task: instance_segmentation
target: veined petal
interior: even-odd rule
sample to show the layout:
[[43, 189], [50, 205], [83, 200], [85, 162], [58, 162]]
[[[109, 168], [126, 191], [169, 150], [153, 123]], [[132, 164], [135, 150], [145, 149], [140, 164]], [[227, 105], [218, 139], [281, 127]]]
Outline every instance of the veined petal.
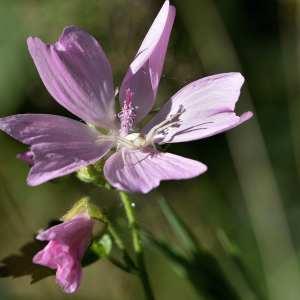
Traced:
[[80, 285], [80, 284], [82, 273], [80, 262], [72, 257], [69, 257], [69, 261], [65, 260], [65, 262], [63, 266], [59, 266], [57, 269], [56, 276], [56, 280], [59, 285], [64, 291], [66, 293], [70, 294], [76, 292]]
[[90, 234], [92, 230], [94, 224], [93, 220], [89, 217], [83, 214], [81, 214], [68, 221], [62, 223], [51, 227], [48, 229], [42, 231], [37, 235], [36, 239], [43, 241], [48, 241], [55, 240], [63, 244], [70, 245], [75, 243], [76, 245], [81, 244], [81, 241], [84, 240], [86, 245], [90, 239]]
[[34, 186], [45, 182], [51, 179], [69, 174], [82, 167], [95, 162], [108, 152], [112, 145], [112, 142], [106, 141], [99, 141], [100, 136], [98, 132], [81, 122], [60, 116], [41, 114], [24, 114], [0, 118], [0, 129], [23, 143], [31, 146], [30, 152], [33, 156], [33, 165], [27, 180], [28, 184]]
[[41, 78], [44, 84], [50, 93], [58, 103], [83, 120], [89, 123], [102, 127], [111, 128], [114, 124], [115, 113], [114, 112], [114, 95], [112, 73], [110, 64], [101, 47], [93, 37], [81, 29], [72, 26], [65, 28], [58, 41], [54, 44], [48, 45], [36, 37], [29, 37], [27, 41], [29, 50]]
[[69, 247], [60, 243], [56, 241], [50, 241], [45, 247], [45, 248], [41, 250], [37, 253], [35, 255], [33, 258], [33, 263], [41, 265], [48, 267], [52, 269], [56, 269], [58, 264], [57, 262], [58, 258], [60, 261], [64, 259], [66, 253], [69, 249]]
[[235, 106], [240, 94], [240, 90], [244, 80], [243, 76], [239, 73], [224, 73], [203, 78], [191, 83], [183, 88], [173, 96], [144, 128], [142, 133], [151, 135], [154, 141], [160, 144], [181, 142], [205, 138], [225, 131], [242, 123], [252, 117], [252, 112], [247, 112], [238, 117], [234, 112]]
[[186, 179], [194, 177], [203, 173], [208, 169], [205, 165], [197, 161], [179, 156], [169, 153], [142, 151], [123, 148], [111, 156], [106, 162], [104, 168], [104, 175], [111, 185], [118, 189], [130, 192], [136, 192], [147, 193], [159, 185], [161, 180], [173, 180]]
[[81, 268], [81, 260], [91, 240], [94, 221], [86, 214], [79, 214], [72, 219], [64, 222], [64, 223], [51, 227], [48, 229], [39, 233], [36, 239], [49, 241], [45, 248], [40, 251], [34, 256], [33, 261], [34, 263], [46, 266], [52, 269], [57, 269], [56, 276], [57, 283], [63, 288], [66, 293], [73, 293], [79, 288], [82, 273]]
[[[57, 269], [56, 274], [56, 280], [60, 287], [67, 293], [73, 293], [79, 288], [82, 272], [80, 262], [81, 258], [76, 253], [76, 249], [73, 249], [72, 245], [68, 245], [62, 244], [54, 240], [51, 240], [44, 249], [38, 252], [33, 258], [33, 263], [41, 265], [53, 269]], [[87, 245], [85, 245], [86, 250]]]
[[122, 107], [126, 97], [126, 91], [129, 89], [133, 94], [133, 105], [136, 109], [135, 123], [142, 119], [151, 109], [154, 103], [161, 75], [167, 48], [169, 39], [175, 16], [175, 8], [169, 4], [169, 0], [165, 2], [144, 39], [122, 83], [120, 90], [120, 100]]

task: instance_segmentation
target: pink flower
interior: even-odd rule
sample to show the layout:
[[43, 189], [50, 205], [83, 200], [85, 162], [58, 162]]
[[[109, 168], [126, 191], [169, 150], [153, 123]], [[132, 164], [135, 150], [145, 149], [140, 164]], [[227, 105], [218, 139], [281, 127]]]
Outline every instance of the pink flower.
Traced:
[[87, 214], [81, 214], [68, 221], [50, 228], [39, 233], [36, 238], [42, 241], [49, 241], [49, 242], [44, 249], [40, 251], [34, 256], [33, 261], [36, 264], [42, 265], [56, 270], [56, 278], [57, 282], [66, 293], [73, 293], [79, 288], [81, 277], [81, 260], [91, 240], [92, 234], [93, 222]]
[[33, 163], [27, 181], [29, 185], [37, 185], [57, 177], [69, 174], [102, 158], [114, 149], [114, 153], [105, 161], [104, 174], [107, 180], [112, 186], [125, 191], [146, 193], [158, 186], [161, 180], [172, 180], [192, 178], [205, 172], [207, 167], [200, 162], [172, 154], [157, 151], [157, 145], [182, 142], [205, 138], [228, 130], [244, 122], [252, 116], [251, 111], [237, 116], [234, 111], [244, 79], [240, 73], [228, 73], [211, 76], [192, 82], [170, 98], [155, 117], [144, 127], [139, 127], [139, 123], [151, 110], [154, 104], [161, 75], [168, 43], [175, 16], [175, 8], [166, 0], [142, 43], [122, 82], [120, 89], [120, 103], [122, 110], [118, 113], [114, 111], [115, 104], [113, 83], [111, 67], [101, 47], [95, 39], [87, 33], [75, 27], [69, 27], [65, 29], [57, 42], [49, 46], [37, 38], [28, 38], [29, 50], [41, 78], [49, 92], [57, 102], [86, 123], [59, 116], [40, 114], [28, 114], [12, 116], [0, 119], [0, 129], [20, 141], [30, 146], [29, 154], [25, 158], [27, 162]]

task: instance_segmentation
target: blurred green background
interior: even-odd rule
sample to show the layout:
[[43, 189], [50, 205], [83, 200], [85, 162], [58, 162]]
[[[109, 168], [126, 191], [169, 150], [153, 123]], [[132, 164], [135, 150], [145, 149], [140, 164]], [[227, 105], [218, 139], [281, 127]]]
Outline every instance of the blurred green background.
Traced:
[[[189, 181], [163, 183], [157, 191], [145, 196], [136, 195], [135, 200], [141, 225], [158, 237], [176, 245], [179, 243], [161, 213], [157, 200], [162, 193], [191, 229], [203, 246], [214, 253], [242, 299], [258, 299], [241, 278], [239, 272], [222, 247], [217, 234], [222, 229], [240, 250], [242, 259], [254, 283], [267, 300], [300, 300], [299, 236], [300, 218], [299, 184], [300, 176], [300, 2], [296, 0], [173, 0], [177, 13], [158, 96], [158, 106], [186, 83], [209, 74], [240, 70], [246, 79], [237, 111], [253, 110], [255, 115], [252, 120], [228, 133], [191, 143], [172, 145], [169, 151], [202, 161], [209, 166], [208, 173]], [[81, 27], [92, 34], [100, 41], [112, 64], [115, 84], [119, 85], [143, 37], [163, 2], [159, 0], [39, 0], [0, 0], [0, 116], [29, 112], [69, 115], [51, 97], [44, 87], [32, 62], [26, 47], [26, 37], [37, 36], [48, 42], [54, 42], [65, 26], [73, 24]], [[73, 175], [33, 188], [26, 186], [25, 179], [29, 168], [16, 158], [16, 154], [25, 150], [24, 146], [0, 132], [0, 240], [0, 260], [13, 254], [20, 255], [20, 248], [31, 239], [37, 230], [45, 226], [49, 220], [59, 217], [80, 197], [87, 194], [115, 220], [123, 221], [123, 212], [117, 194], [81, 183]], [[123, 272], [104, 260], [85, 268], [81, 288], [77, 294], [68, 297], [60, 291], [52, 276], [31, 286], [29, 276], [23, 276], [22, 265], [17, 258], [15, 267], [20, 270], [18, 278], [0, 277], [0, 300], [51, 299], [123, 299], [144, 299], [138, 279]], [[192, 285], [177, 274], [163, 255], [146, 245], [146, 258], [155, 294], [159, 300], [178, 299], [194, 300], [199, 298]]]

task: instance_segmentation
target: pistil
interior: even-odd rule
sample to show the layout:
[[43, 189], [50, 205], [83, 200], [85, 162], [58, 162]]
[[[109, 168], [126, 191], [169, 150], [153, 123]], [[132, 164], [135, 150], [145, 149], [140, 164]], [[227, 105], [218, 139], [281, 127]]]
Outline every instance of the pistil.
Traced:
[[121, 111], [118, 115], [119, 118], [121, 123], [120, 134], [123, 137], [127, 135], [133, 127], [134, 121], [135, 116], [136, 116], [134, 111], [135, 109], [132, 102], [133, 96], [133, 92], [129, 89], [127, 89], [125, 93], [125, 98], [123, 102], [123, 106]]

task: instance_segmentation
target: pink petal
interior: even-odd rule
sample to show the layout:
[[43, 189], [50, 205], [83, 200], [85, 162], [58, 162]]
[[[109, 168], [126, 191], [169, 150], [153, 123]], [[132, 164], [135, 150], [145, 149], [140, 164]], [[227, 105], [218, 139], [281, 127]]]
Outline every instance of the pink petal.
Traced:
[[90, 238], [90, 237], [94, 223], [92, 219], [86, 215], [82, 214], [83, 215], [79, 215], [72, 219], [63, 223], [53, 226], [46, 230], [42, 231], [35, 237], [39, 240], [46, 241], [55, 240], [61, 243], [66, 244], [72, 244], [81, 245], [82, 241], [84, 241], [84, 244], [87, 244]]
[[34, 155], [31, 151], [27, 151], [22, 153], [17, 154], [17, 158], [23, 161], [29, 165], [33, 165], [34, 163]]
[[58, 267], [56, 274], [56, 280], [59, 285], [64, 291], [66, 293], [74, 293], [79, 288], [81, 279], [82, 271], [80, 263], [78, 260], [72, 259], [72, 257], [67, 261], [65, 261], [64, 265], [60, 267]]
[[0, 129], [16, 139], [31, 146], [30, 152], [33, 156], [33, 160], [34, 164], [27, 179], [29, 185], [38, 185], [51, 179], [69, 174], [82, 167], [95, 162], [108, 152], [112, 144], [111, 142], [99, 142], [99, 133], [81, 122], [67, 118], [53, 115], [39, 114], [26, 114], [22, 115], [16, 115], [8, 117], [0, 118]]
[[120, 90], [120, 101], [122, 106], [125, 99], [126, 90], [129, 89], [133, 92], [133, 106], [136, 107], [136, 117], [135, 122], [137, 122], [143, 118], [151, 109], [154, 103], [161, 75], [167, 48], [169, 39], [175, 16], [175, 8], [169, 5], [169, 1], [165, 1], [165, 2], [144, 39], [122, 83]]
[[[52, 269], [57, 270], [56, 275], [56, 280], [60, 287], [67, 293], [73, 293], [79, 288], [81, 277], [82, 272], [80, 263], [81, 257], [76, 256], [76, 250], [67, 245], [62, 244], [56, 241], [50, 241], [45, 248], [37, 253], [33, 258], [33, 263], [41, 265]], [[87, 244], [85, 249], [86, 251]]]
[[45, 248], [38, 252], [33, 258], [33, 263], [48, 267], [52, 269], [56, 269], [57, 267], [57, 261], [56, 259], [62, 256], [62, 253], [64, 253], [64, 248], [67, 249], [68, 247], [64, 246], [59, 243], [55, 241], [50, 241], [45, 247]]
[[92, 124], [105, 127], [112, 127], [114, 123], [114, 95], [112, 73], [110, 64], [101, 47], [98, 43], [92, 36], [80, 29], [75, 27], [66, 27], [59, 39], [55, 44], [47, 45], [38, 38], [34, 37], [30, 37], [27, 42], [29, 50], [42, 80], [49, 92], [55, 99], [60, 104], [83, 120]]
[[238, 116], [234, 113], [235, 106], [240, 94], [240, 90], [243, 83], [244, 79], [240, 73], [224, 73], [203, 78], [191, 83], [183, 88], [172, 97], [163, 107], [160, 111], [146, 126], [143, 130], [146, 135], [154, 126], [159, 127], [159, 124], [169, 118], [171, 121], [176, 113], [179, 113], [177, 117], [177, 122], [160, 133], [158, 128], [154, 136], [154, 141], [161, 144], [166, 143], [172, 143], [181, 142], [205, 138], [225, 131], [234, 127], [244, 122], [252, 117], [252, 113], [248, 112]]
[[161, 180], [173, 180], [186, 179], [194, 177], [203, 173], [208, 169], [205, 165], [197, 161], [186, 158], [169, 153], [153, 152], [135, 150], [131, 150], [123, 148], [118, 152], [112, 155], [106, 162], [104, 168], [104, 175], [111, 185], [118, 189], [130, 192], [136, 192], [147, 193], [159, 185]]
[[52, 227], [38, 234], [37, 239], [50, 241], [49, 242], [46, 247], [35, 255], [32, 262], [54, 269], [57, 269], [56, 276], [57, 283], [63, 288], [66, 293], [72, 293], [76, 291], [80, 285], [81, 275], [81, 260], [91, 240], [94, 222], [87, 214], [80, 214], [72, 219], [61, 224]]

